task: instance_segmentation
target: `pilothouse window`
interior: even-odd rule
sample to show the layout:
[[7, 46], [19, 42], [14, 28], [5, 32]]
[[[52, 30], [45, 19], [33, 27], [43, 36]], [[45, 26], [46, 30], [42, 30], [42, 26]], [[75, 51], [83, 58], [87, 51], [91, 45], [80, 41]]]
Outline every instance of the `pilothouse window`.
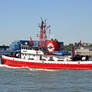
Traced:
[[53, 57], [49, 57], [49, 61], [54, 61]]

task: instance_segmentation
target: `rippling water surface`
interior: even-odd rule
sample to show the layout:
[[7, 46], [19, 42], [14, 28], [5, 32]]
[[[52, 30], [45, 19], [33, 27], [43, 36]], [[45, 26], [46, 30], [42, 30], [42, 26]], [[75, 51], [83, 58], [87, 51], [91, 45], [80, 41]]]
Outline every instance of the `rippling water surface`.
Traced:
[[0, 92], [92, 92], [92, 70], [54, 70], [50, 69], [52, 70], [47, 69], [43, 70], [44, 69], [36, 69], [20, 68], [13, 68], [5, 66], [0, 64]]

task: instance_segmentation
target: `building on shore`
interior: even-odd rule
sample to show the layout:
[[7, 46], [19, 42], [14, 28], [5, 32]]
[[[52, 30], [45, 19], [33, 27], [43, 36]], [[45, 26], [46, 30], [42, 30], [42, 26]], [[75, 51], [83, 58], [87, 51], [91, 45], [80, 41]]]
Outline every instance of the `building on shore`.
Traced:
[[0, 47], [0, 51], [6, 50], [10, 47], [9, 46], [3, 45], [1, 46]]
[[76, 50], [76, 53], [81, 55], [85, 55], [92, 56], [92, 48], [85, 48], [81, 47], [81, 48]]
[[0, 56], [6, 53], [6, 52], [9, 48], [9, 46], [3, 45], [1, 46], [0, 47]]

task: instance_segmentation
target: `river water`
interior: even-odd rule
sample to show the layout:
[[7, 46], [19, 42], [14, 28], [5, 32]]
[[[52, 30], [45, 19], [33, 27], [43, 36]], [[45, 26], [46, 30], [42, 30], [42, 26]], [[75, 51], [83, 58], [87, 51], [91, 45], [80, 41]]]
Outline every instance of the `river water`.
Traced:
[[46, 69], [37, 69], [21, 68], [14, 68], [8, 67], [4, 65], [1, 65], [0, 63], [0, 92], [92, 92], [92, 70], [56, 70], [50, 69], [52, 70]]

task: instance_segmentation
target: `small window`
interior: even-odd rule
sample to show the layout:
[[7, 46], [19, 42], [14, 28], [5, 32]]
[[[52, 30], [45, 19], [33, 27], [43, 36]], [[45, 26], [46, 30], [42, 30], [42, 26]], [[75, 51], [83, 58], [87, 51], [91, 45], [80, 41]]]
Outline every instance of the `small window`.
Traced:
[[54, 61], [53, 57], [49, 57], [49, 61]]

